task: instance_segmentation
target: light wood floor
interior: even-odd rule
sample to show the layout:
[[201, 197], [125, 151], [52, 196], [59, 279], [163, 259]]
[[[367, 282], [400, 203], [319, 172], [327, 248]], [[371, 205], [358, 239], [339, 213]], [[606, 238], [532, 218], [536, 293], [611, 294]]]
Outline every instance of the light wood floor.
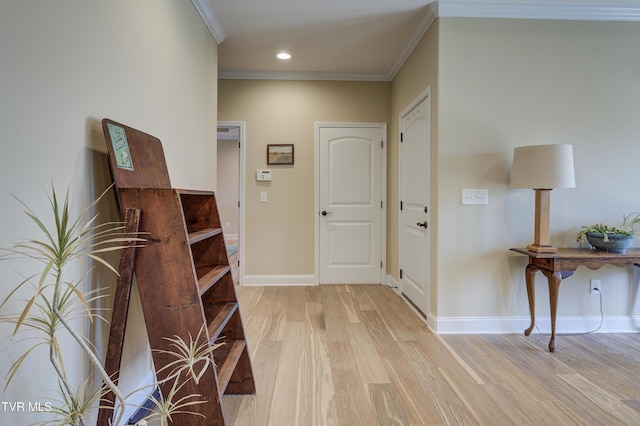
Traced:
[[237, 426], [354, 425], [640, 425], [640, 334], [598, 334], [558, 337], [556, 353], [547, 352], [548, 335], [537, 334], [527, 338], [522, 335], [433, 335], [399, 296], [385, 286], [322, 286], [318, 287], [240, 287], [238, 293], [252, 360], [257, 392], [256, 396], [225, 396], [223, 402], [228, 424]]

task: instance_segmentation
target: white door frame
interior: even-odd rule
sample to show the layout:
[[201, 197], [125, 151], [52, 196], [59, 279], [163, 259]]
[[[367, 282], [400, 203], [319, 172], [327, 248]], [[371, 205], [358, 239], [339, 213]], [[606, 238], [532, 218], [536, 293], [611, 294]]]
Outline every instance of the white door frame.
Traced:
[[244, 283], [244, 259], [246, 250], [244, 249], [245, 245], [245, 234], [244, 230], [245, 216], [245, 190], [244, 181], [245, 159], [245, 138], [246, 122], [242, 121], [218, 121], [217, 126], [220, 127], [239, 127], [239, 159], [238, 180], [239, 190], [238, 199], [240, 204], [238, 222], [238, 257], [239, 265], [238, 270], [239, 284]]
[[[402, 128], [402, 119], [407, 114], [424, 100], [431, 97], [431, 86], [429, 86], [424, 90], [406, 107], [401, 111], [398, 117], [398, 142], [401, 138]], [[404, 258], [403, 245], [404, 239], [403, 235], [404, 221], [403, 215], [399, 211], [398, 224], [398, 264], [401, 269], [404, 264]], [[401, 197], [404, 184], [401, 171], [403, 166], [402, 161], [402, 144], [399, 144], [399, 157], [398, 162], [399, 166], [398, 193]], [[403, 290], [404, 284], [402, 279], [398, 279], [398, 284], [397, 293], [402, 295], [404, 288]], [[427, 297], [427, 305], [429, 308], [430, 300], [430, 283], [428, 288], [426, 289]], [[424, 312], [425, 316], [429, 317], [429, 312]], [[429, 173], [431, 173], [431, 165], [429, 165]], [[433, 222], [432, 220], [429, 225]]]
[[319, 285], [320, 279], [320, 240], [319, 236], [320, 218], [320, 129], [324, 127], [328, 127], [332, 128], [339, 127], [379, 128], [382, 130], [383, 144], [381, 156], [381, 161], [382, 165], [381, 170], [381, 194], [384, 205], [382, 211], [382, 216], [380, 233], [381, 237], [381, 259], [383, 263], [380, 274], [380, 283], [386, 283], [386, 228], [387, 194], [386, 187], [387, 165], [387, 123], [381, 123], [341, 122], [315, 122], [315, 177], [314, 218], [315, 216], [314, 225], [315, 231], [314, 235], [315, 241], [315, 276], [314, 281], [316, 285]]

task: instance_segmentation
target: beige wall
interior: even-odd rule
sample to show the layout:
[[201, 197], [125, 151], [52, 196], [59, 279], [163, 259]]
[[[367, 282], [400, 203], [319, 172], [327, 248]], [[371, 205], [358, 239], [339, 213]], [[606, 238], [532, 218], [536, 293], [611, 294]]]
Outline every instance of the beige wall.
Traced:
[[[315, 151], [314, 122], [387, 122], [389, 115], [390, 84], [382, 82], [279, 81], [263, 80], [219, 80], [219, 120], [246, 122], [246, 160], [244, 173], [245, 239], [245, 275], [314, 275], [314, 231]], [[255, 182], [256, 170], [266, 168], [266, 145], [288, 143], [296, 145], [294, 166], [268, 166], [272, 172], [272, 182]], [[268, 192], [268, 203], [260, 203], [258, 194], [263, 191]]]
[[[0, 244], [4, 246], [20, 238], [37, 237], [37, 232], [10, 193], [16, 194], [40, 214], [47, 214], [47, 203], [43, 187], [48, 189], [52, 181], [62, 193], [70, 185], [75, 215], [111, 182], [100, 120], [107, 117], [126, 123], [159, 137], [163, 142], [173, 186], [208, 190], [215, 187], [217, 66], [217, 45], [191, 2], [168, 0], [116, 0], [105, 2], [88, 2], [81, 0], [58, 0], [51, 2], [28, 0], [0, 2], [0, 120], [2, 153], [0, 158]], [[46, 401], [58, 387], [47, 360], [47, 351], [33, 353], [2, 397], [2, 401]], [[133, 345], [128, 347], [126, 366], [136, 367], [125, 374], [124, 380], [136, 384], [149, 365], [140, 307], [133, 301], [130, 317], [136, 320], [128, 329]], [[22, 280], [13, 269], [29, 276], [37, 265], [0, 262], [0, 300], [6, 297], [12, 285]], [[9, 329], [3, 325], [0, 329], [0, 376], [5, 378], [10, 363], [25, 347], [24, 343], [8, 341]], [[83, 379], [88, 370], [83, 358], [68, 344], [70, 360], [65, 367], [73, 379]], [[1, 412], [2, 424], [24, 424], [37, 422], [45, 417], [33, 414]], [[118, 219], [115, 199], [112, 195], [99, 209], [99, 220]], [[87, 286], [112, 286], [115, 280], [112, 274], [90, 274]], [[83, 322], [77, 325], [93, 335], [100, 347], [106, 329], [92, 328]], [[85, 273], [84, 267], [68, 268], [68, 280]]]
[[[514, 146], [570, 142], [574, 147], [577, 188], [554, 190], [551, 197], [551, 243], [558, 246], [572, 246], [581, 225], [607, 221], [618, 225], [624, 213], [640, 209], [637, 195], [640, 122], [638, 115], [640, 108], [640, 24], [634, 23], [442, 18], [440, 22], [439, 60], [438, 196], [438, 264], [438, 316], [444, 321], [449, 318], [480, 318], [488, 322], [528, 317], [523, 272], [525, 256], [511, 256], [508, 247], [524, 246], [533, 240], [533, 191], [509, 188], [509, 176]], [[598, 297], [588, 295], [589, 278], [602, 278], [605, 314], [616, 319], [640, 314], [638, 306], [633, 304], [629, 270], [605, 267], [598, 271], [580, 270], [561, 287], [559, 315], [577, 323], [589, 317], [599, 318]], [[489, 206], [464, 206], [459, 203], [461, 188], [488, 188]], [[548, 313], [546, 284], [540, 276], [538, 280], [538, 310], [540, 314]]]
[[391, 110], [389, 134], [388, 167], [388, 204], [389, 208], [387, 212], [387, 273], [396, 280], [399, 278], [399, 161], [399, 123], [400, 115], [426, 88], [431, 87], [432, 118], [431, 123], [431, 151], [432, 164], [426, 166], [430, 167], [431, 185], [430, 222], [432, 243], [430, 252], [431, 258], [430, 264], [434, 266], [431, 270], [430, 303], [430, 310], [433, 315], [437, 315], [437, 282], [436, 278], [437, 264], [437, 258], [438, 214], [437, 206], [438, 183], [437, 176], [438, 164], [437, 160], [438, 134], [438, 100], [439, 96], [438, 77], [438, 56], [439, 22], [435, 20], [395, 77], [392, 83]]

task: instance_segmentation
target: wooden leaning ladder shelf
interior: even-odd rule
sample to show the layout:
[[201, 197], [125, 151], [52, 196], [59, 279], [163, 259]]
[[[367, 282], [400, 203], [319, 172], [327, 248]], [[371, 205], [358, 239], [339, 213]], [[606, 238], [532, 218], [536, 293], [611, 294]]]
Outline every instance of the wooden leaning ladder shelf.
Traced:
[[[192, 380], [187, 382], [176, 397], [197, 394], [207, 402], [187, 407], [191, 411], [201, 415], [177, 414], [172, 417], [175, 425], [225, 425], [220, 397], [224, 394], [255, 394], [255, 387], [251, 365], [214, 192], [172, 189], [160, 139], [106, 118], [102, 123], [109, 155], [109, 161], [121, 211], [126, 215], [128, 229], [137, 229], [148, 242], [139, 250], [124, 248], [120, 268], [121, 275], [116, 292], [106, 363], [107, 372], [117, 380], [120, 363], [131, 281], [135, 272], [155, 368], [157, 372], [176, 359], [160, 351], [172, 351], [170, 339], [179, 336], [187, 342], [200, 334], [202, 342], [224, 342], [222, 346], [213, 351], [214, 365], [208, 368], [197, 384]], [[98, 426], [107, 426], [112, 414], [113, 395], [108, 395], [105, 407], [99, 410]], [[163, 395], [168, 395], [172, 382], [159, 386]], [[159, 373], [159, 381], [165, 377], [166, 373]]]

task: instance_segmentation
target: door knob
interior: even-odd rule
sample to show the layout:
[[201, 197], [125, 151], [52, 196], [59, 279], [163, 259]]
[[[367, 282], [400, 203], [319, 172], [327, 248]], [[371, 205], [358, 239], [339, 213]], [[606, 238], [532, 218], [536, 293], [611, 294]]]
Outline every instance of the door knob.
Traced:
[[332, 215], [334, 213], [330, 212], [324, 210], [321, 212], [322, 216]]
[[426, 221], [423, 223], [417, 223], [417, 226], [422, 227], [424, 227], [426, 229], [428, 227], [428, 223]]

